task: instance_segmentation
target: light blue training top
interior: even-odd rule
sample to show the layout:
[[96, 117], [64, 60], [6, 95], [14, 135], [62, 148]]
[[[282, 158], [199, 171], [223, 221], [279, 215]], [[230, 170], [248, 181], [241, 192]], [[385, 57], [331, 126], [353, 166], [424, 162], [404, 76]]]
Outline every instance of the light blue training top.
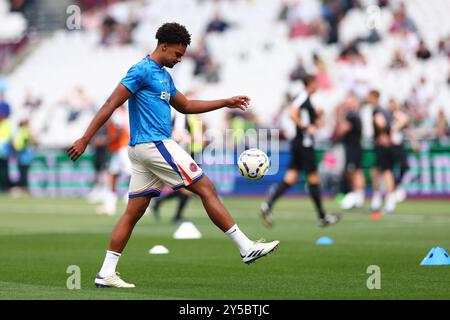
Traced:
[[164, 67], [162, 67], [148, 55], [145, 58], [130, 68], [126, 75], [120, 82], [133, 94], [128, 100], [130, 125], [130, 140], [129, 145], [133, 146], [137, 144], [171, 139], [171, 115], [170, 98], [176, 95], [177, 91], [174, 84], [171, 76]]

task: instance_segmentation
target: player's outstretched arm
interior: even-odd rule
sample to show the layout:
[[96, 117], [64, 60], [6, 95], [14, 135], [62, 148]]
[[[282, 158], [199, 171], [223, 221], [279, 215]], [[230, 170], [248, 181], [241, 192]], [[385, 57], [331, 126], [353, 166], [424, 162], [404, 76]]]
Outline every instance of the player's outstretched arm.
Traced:
[[89, 142], [94, 135], [111, 116], [115, 109], [122, 105], [132, 94], [123, 84], [119, 84], [110, 96], [99, 110], [90, 123], [84, 134], [81, 138], [77, 140], [66, 150], [72, 161], [76, 161], [84, 152]]
[[244, 111], [249, 107], [250, 98], [246, 96], [235, 96], [227, 99], [213, 100], [209, 101], [197, 100], [190, 100], [185, 97], [182, 93], [178, 92], [175, 96], [170, 98], [170, 104], [178, 111], [185, 114], [194, 114], [203, 113], [219, 109], [225, 107], [232, 108], [236, 108], [240, 109]]

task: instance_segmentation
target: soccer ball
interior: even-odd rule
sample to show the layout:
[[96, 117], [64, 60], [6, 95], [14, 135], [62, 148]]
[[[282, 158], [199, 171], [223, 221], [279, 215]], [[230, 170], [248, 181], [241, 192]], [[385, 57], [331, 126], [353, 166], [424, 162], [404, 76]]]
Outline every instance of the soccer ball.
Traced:
[[239, 157], [238, 161], [238, 165], [240, 172], [242, 176], [248, 179], [255, 180], [261, 179], [268, 171], [270, 166], [270, 162], [268, 156], [262, 151], [258, 149], [248, 149], [242, 153]]

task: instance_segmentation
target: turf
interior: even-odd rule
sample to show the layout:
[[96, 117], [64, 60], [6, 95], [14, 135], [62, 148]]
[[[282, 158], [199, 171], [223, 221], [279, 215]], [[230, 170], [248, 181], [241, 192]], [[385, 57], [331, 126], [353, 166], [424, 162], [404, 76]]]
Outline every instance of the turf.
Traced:
[[[0, 202], [0, 299], [257, 299], [450, 299], [450, 266], [418, 266], [432, 247], [439, 246], [450, 251], [450, 211], [448, 201], [408, 201], [399, 205], [397, 212], [372, 222], [366, 210], [356, 210], [345, 213], [343, 220], [337, 225], [323, 229], [319, 228], [309, 199], [287, 198], [280, 200], [276, 207], [274, 228], [266, 229], [256, 216], [261, 198], [225, 198], [224, 202], [244, 232], [253, 238], [277, 239], [281, 241], [280, 248], [274, 253], [249, 266], [242, 263], [236, 248], [208, 219], [198, 199], [192, 200], [185, 215], [202, 231], [203, 238], [196, 240], [174, 240], [172, 236], [177, 227], [170, 223], [175, 203], [170, 201], [162, 207], [162, 216], [159, 222], [154, 221], [152, 216], [146, 216], [139, 222], [117, 268], [125, 280], [136, 284], [136, 289], [98, 289], [93, 286], [93, 278], [101, 266], [111, 231], [119, 216], [108, 217], [95, 215], [94, 206], [81, 199], [39, 199], [2, 196]], [[81, 290], [68, 290], [65, 283], [70, 275], [66, 271], [71, 264], [81, 268]], [[366, 285], [369, 275], [367, 269], [372, 264], [381, 268], [381, 290], [369, 290]], [[150, 255], [147, 250], [158, 243], [170, 249], [169, 255]], [[329, 246], [316, 246], [315, 241], [322, 236], [329, 236], [336, 242]], [[329, 199], [325, 205], [331, 210], [337, 210], [337, 203]]]

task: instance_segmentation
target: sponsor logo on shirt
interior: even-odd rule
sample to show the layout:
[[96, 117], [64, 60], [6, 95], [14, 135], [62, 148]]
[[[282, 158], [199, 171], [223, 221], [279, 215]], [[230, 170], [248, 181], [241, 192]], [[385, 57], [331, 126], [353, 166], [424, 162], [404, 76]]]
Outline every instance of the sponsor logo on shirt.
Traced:
[[169, 102], [170, 100], [171, 95], [170, 94], [169, 92], [162, 91], [160, 97], [160, 99], [165, 100], [163, 101]]

